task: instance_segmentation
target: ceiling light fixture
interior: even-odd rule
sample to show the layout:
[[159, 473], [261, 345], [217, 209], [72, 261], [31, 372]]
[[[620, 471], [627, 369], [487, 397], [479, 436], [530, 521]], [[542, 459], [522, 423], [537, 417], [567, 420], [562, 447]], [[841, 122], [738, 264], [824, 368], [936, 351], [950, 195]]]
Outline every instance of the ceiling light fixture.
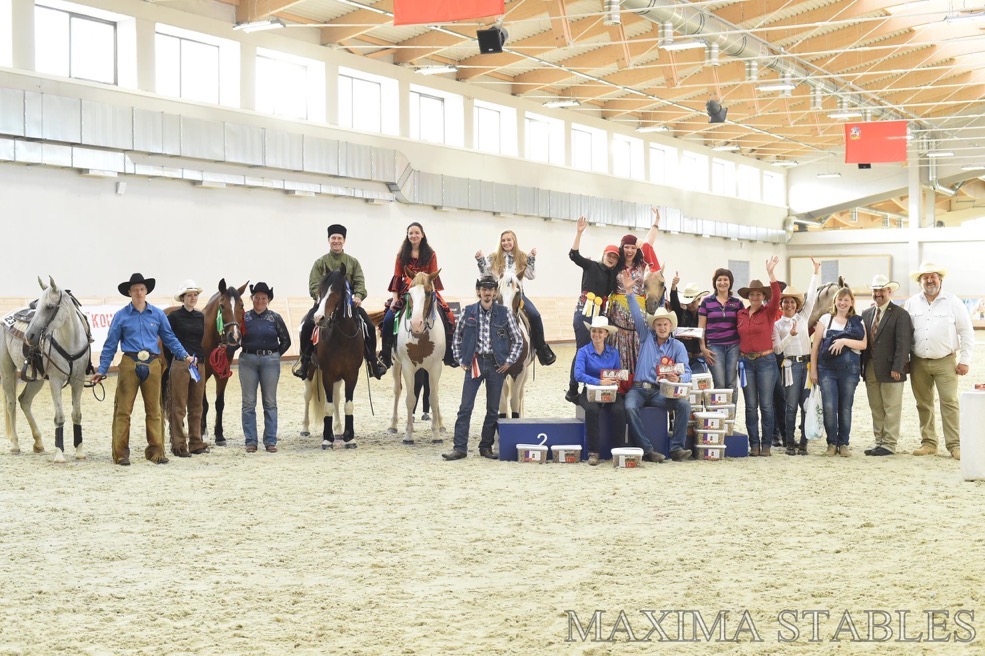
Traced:
[[828, 114], [828, 118], [839, 120], [846, 120], [846, 119], [862, 117], [862, 112], [856, 110], [848, 109], [844, 109]]
[[944, 18], [944, 22], [951, 23], [955, 22], [976, 21], [980, 21], [985, 20], [985, 11], [978, 11], [976, 12], [969, 12], [950, 14]]
[[972, 171], [985, 170], [985, 165], [964, 165], [961, 170], [966, 171]]
[[718, 152], [736, 152], [740, 150], [740, 146], [733, 144], [721, 144], [713, 147], [711, 151]]
[[666, 42], [660, 47], [663, 49], [669, 51], [679, 51], [702, 48], [706, 47], [705, 41], [699, 40], [688, 40], [686, 41], [676, 41]]
[[954, 151], [935, 151], [929, 151], [925, 154], [929, 158], [943, 158], [954, 157]]
[[272, 17], [266, 20], [255, 21], [239, 23], [233, 26], [234, 30], [250, 33], [267, 30], [283, 28], [285, 25], [281, 19], [276, 17]]
[[780, 168], [788, 168], [798, 166], [799, 162], [795, 160], [779, 160], [772, 162], [772, 166]]
[[664, 125], [649, 125], [647, 126], [641, 126], [637, 127], [635, 131], [639, 133], [654, 133], [669, 132], [670, 128]]
[[833, 179], [841, 177], [841, 173], [837, 172], [828, 172], [826, 173], [821, 173], [817, 174], [817, 178], [822, 179]]
[[415, 69], [415, 72], [422, 75], [434, 75], [452, 73], [457, 73], [458, 69], [457, 66], [448, 64], [449, 65], [436, 65], [422, 66]]
[[782, 77], [779, 81], [762, 84], [756, 87], [757, 91], [765, 92], [784, 91], [790, 91], [796, 88], [796, 84], [794, 84], [790, 75], [784, 73]]
[[548, 101], [543, 103], [543, 106], [547, 108], [561, 108], [578, 106], [581, 104], [578, 100], [571, 98], [559, 98], [559, 99]]

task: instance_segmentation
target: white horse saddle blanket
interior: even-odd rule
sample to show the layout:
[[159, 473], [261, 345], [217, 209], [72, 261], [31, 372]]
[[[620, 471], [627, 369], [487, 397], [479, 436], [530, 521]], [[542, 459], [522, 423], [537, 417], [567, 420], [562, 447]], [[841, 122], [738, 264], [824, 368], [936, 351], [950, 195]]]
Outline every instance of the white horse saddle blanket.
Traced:
[[3, 317], [2, 322], [3, 326], [6, 331], [20, 340], [24, 340], [26, 330], [34, 316], [35, 312], [34, 308], [20, 308], [9, 313]]

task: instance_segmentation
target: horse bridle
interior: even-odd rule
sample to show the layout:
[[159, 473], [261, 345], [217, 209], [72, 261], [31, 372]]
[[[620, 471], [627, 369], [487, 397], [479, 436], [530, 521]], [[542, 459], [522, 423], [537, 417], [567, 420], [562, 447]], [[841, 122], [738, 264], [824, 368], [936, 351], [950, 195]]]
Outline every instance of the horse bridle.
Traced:
[[[431, 318], [434, 303], [436, 302], [436, 291], [432, 290], [430, 291], [425, 290], [425, 303], [423, 311], [425, 329], [429, 331], [435, 326], [435, 319]], [[405, 294], [406, 298], [404, 306], [404, 318], [403, 316], [404, 329], [411, 332], [410, 324], [413, 305], [412, 298], [409, 291]]]
[[[238, 348], [240, 345], [236, 337], [236, 328], [238, 325], [235, 315], [235, 311], [231, 308], [232, 317], [233, 321], [226, 323], [223, 318], [223, 329], [220, 335], [222, 345], [227, 348]], [[220, 317], [222, 316], [225, 305], [226, 295], [224, 294], [220, 299], [217, 310]]]
[[[71, 377], [75, 362], [84, 356], [88, 358], [91, 348], [92, 337], [87, 319], [78, 309], [78, 301], [68, 292], [69, 297], [73, 302], [76, 312], [82, 320], [87, 338], [87, 343], [80, 351], [74, 354], [70, 353], [55, 339], [54, 335], [46, 332], [48, 328], [60, 310], [65, 291], [59, 290], [59, 295], [56, 307], [51, 317], [41, 328], [37, 347], [28, 345], [31, 354], [41, 354], [57, 371], [66, 376], [66, 385]], [[68, 362], [68, 371], [63, 371], [51, 357], [51, 348]], [[44, 343], [48, 344], [48, 352], [46, 353], [41, 349]]]
[[[343, 311], [344, 305], [352, 303], [351, 298], [347, 291], [339, 292], [343, 299], [336, 305], [331, 314], [325, 317], [325, 327], [318, 328], [323, 332], [323, 336], [326, 340], [331, 336], [334, 331], [336, 325], [341, 325], [341, 320], [337, 319], [336, 315]], [[340, 329], [341, 334], [348, 339], [355, 337], [360, 329], [360, 323], [355, 316], [353, 316], [354, 326], [353, 334], [347, 334]]]

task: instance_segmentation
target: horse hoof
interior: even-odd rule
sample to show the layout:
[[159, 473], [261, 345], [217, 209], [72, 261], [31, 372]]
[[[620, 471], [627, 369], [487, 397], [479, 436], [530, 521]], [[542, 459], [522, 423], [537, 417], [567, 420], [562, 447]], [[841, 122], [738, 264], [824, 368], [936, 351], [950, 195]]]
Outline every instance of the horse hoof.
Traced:
[[433, 444], [442, 444], [444, 440], [442, 439], [432, 439], [431, 442]]
[[310, 432], [308, 431], [303, 431], [299, 433], [301, 437], [310, 437]]
[[227, 445], [227, 440], [226, 442], [225, 438], [216, 437], [215, 441], [214, 442], [215, 446], [221, 446], [223, 447]]
[[421, 417], [421, 420], [424, 421], [429, 421], [431, 418], [429, 414], [430, 413], [423, 413]]
[[343, 448], [349, 449], [353, 449], [357, 448], [357, 444], [353, 443], [346, 443]]
[[43, 446], [34, 446], [32, 451], [36, 454], [44, 454], [45, 450]]
[[388, 434], [395, 434], [398, 432], [396, 428], [388, 428], [387, 431]]
[[414, 445], [415, 443], [415, 441], [411, 439], [405, 439], [401, 442], [405, 445]]
[[58, 464], [62, 464], [66, 463], [63, 452], [60, 450], [56, 450], [53, 460], [54, 463]]
[[17, 455], [21, 453], [21, 449], [19, 447], [17, 448], [12, 448], [10, 451], [11, 454]]

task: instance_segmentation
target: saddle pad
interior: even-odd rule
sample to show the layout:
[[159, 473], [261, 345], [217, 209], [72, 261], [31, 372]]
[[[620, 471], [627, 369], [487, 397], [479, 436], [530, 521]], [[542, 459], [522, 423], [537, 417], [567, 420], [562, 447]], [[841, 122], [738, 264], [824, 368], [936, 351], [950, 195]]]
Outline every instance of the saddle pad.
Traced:
[[2, 322], [4, 329], [9, 333], [15, 337], [22, 340], [24, 339], [26, 330], [30, 322], [34, 315], [35, 311], [29, 308], [23, 308], [11, 312], [2, 318]]

